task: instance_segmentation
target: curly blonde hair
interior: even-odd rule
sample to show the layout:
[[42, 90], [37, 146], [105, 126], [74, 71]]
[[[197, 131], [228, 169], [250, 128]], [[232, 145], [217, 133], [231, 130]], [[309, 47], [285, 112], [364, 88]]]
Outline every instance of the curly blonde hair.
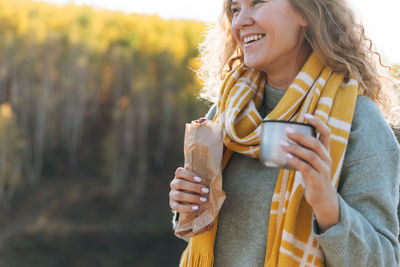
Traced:
[[[356, 20], [353, 12], [345, 0], [288, 0], [291, 4], [307, 21], [308, 25], [305, 29], [305, 39], [322, 61], [326, 65], [336, 71], [345, 72], [347, 78], [351, 76], [357, 80], [364, 91], [364, 95], [376, 102], [391, 123], [399, 123], [399, 99], [395, 93], [393, 79], [389, 76], [390, 68], [382, 64], [380, 54], [374, 50], [372, 42], [365, 34], [364, 26]], [[231, 33], [231, 24], [233, 15], [231, 11], [231, 0], [223, 0], [223, 10], [217, 25], [210, 27], [206, 33], [204, 41], [199, 45], [201, 66], [197, 73], [204, 83], [204, 87], [200, 93], [200, 97], [215, 103], [222, 82], [227, 73], [243, 62], [243, 53], [235, 41]]]

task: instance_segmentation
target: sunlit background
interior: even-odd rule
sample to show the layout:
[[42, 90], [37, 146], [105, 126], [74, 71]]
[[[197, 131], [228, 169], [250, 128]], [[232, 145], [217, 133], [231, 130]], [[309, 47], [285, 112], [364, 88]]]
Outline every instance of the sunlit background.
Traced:
[[[198, 67], [199, 46], [208, 23], [216, 23], [222, 0], [145, 0], [69, 1], [0, 0], [0, 267], [128, 267], [177, 266], [186, 242], [174, 236], [171, 225], [171, 213], [168, 196], [170, 183], [176, 169], [184, 164], [183, 147], [185, 124], [204, 115], [212, 104], [197, 97], [202, 85], [192, 69]], [[393, 67], [393, 77], [400, 79], [400, 47], [396, 21], [400, 9], [398, 0], [382, 0], [378, 3], [368, 0], [353, 0], [355, 5], [378, 49]]]
[[[221, 9], [222, 0], [154, 0], [150, 1], [136, 0], [131, 1], [121, 0], [115, 0], [111, 1], [105, 0], [47, 0], [47, 1], [61, 4], [70, 3], [91, 5], [95, 7], [131, 12], [147, 14], [157, 14], [166, 19], [170, 18], [199, 20], [213, 23], [217, 21], [218, 16]], [[379, 1], [373, 0], [348, 0], [353, 7], [357, 15], [363, 22], [366, 28], [366, 32], [372, 38], [377, 48], [384, 56], [387, 63], [400, 63], [400, 39], [398, 18], [400, 9], [400, 0], [383, 0]]]

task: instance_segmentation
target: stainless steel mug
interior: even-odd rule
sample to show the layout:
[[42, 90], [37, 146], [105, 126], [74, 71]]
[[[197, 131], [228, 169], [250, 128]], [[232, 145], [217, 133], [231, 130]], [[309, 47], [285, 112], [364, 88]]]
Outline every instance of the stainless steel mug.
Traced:
[[309, 124], [278, 120], [263, 120], [261, 136], [260, 145], [260, 155], [259, 159], [265, 166], [270, 167], [282, 168], [295, 170], [295, 168], [289, 164], [286, 158], [287, 152], [284, 151], [281, 146], [281, 141], [283, 140], [292, 144], [294, 141], [288, 139], [286, 132], [286, 128], [290, 127], [297, 131], [316, 137], [316, 132], [315, 127]]

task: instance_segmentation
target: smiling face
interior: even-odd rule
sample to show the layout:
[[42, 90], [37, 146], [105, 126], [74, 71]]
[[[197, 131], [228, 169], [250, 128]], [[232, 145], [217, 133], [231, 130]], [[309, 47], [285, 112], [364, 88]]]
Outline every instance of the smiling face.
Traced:
[[304, 35], [302, 30], [307, 24], [303, 18], [292, 6], [288, 0], [268, 0], [264, 1], [256, 0], [232, 0], [231, 4], [232, 18], [231, 30], [234, 38], [244, 54], [244, 63], [249, 67], [261, 70], [267, 73], [272, 70], [283, 69], [288, 62], [298, 59], [305, 50], [303, 49], [306, 44], [304, 40]]

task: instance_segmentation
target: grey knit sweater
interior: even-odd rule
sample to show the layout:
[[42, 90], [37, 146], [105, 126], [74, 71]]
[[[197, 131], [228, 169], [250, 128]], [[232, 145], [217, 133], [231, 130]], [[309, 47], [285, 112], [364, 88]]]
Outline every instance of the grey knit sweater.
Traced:
[[[326, 266], [364, 266], [399, 266], [400, 258], [400, 248], [398, 240], [399, 226], [397, 215], [397, 204], [399, 200], [400, 162], [400, 149], [391, 129], [387, 124], [374, 102], [365, 97], [359, 96], [357, 102], [348, 145], [338, 188], [340, 203], [340, 222], [323, 233], [319, 233], [316, 221], [313, 230], [319, 243], [322, 247]], [[214, 251], [214, 267], [228, 267], [264, 266], [270, 205], [279, 169], [265, 167], [257, 160], [235, 153], [230, 160], [223, 173], [223, 188], [227, 195], [225, 202], [219, 214], [219, 222]], [[278, 103], [284, 92], [266, 86], [264, 102], [259, 111], [264, 118]], [[212, 120], [216, 109], [215, 104], [205, 116]]]

